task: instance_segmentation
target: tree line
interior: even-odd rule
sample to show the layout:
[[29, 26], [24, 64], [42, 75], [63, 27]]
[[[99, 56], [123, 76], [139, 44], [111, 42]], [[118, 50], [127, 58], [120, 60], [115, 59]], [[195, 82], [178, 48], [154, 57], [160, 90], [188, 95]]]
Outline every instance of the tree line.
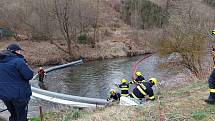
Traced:
[[[97, 7], [99, 3], [99, 0], [90, 1], [74, 0], [9, 0], [11, 1], [5, 0], [0, 0], [0, 26], [3, 27], [10, 28], [13, 32], [18, 33], [21, 31], [27, 33], [28, 37], [34, 40], [48, 40], [55, 44], [53, 40], [65, 40], [68, 46], [66, 50], [57, 45], [60, 49], [72, 55], [71, 48], [71, 44], [80, 42], [82, 43], [86, 43], [86, 39], [91, 36], [87, 36], [91, 31], [96, 32], [97, 27], [98, 11]], [[91, 38], [92, 44], [94, 39], [96, 38]]]

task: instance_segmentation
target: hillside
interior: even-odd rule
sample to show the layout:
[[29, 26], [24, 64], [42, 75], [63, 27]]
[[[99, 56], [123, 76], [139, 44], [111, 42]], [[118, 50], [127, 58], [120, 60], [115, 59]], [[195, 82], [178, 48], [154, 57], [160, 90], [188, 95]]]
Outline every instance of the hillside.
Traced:
[[[163, 30], [166, 26], [165, 24], [163, 28], [155, 27], [144, 29], [136, 28], [131, 25], [126, 24], [119, 12], [116, 8], [120, 0], [116, 1], [110, 0], [102, 0], [97, 3], [97, 0], [90, 1], [86, 0], [83, 4], [89, 4], [93, 8], [98, 11], [97, 19], [98, 17], [97, 27], [98, 27], [95, 31], [96, 39], [94, 45], [88, 44], [79, 44], [71, 43], [71, 49], [73, 56], [70, 56], [65, 52], [67, 48], [67, 43], [61, 38], [60, 40], [55, 38], [48, 40], [36, 40], [32, 38], [28, 34], [29, 28], [23, 25], [25, 22], [20, 25], [24, 30], [16, 29], [19, 28], [14, 25], [14, 29], [21, 37], [25, 37], [20, 41], [15, 41], [14, 38], [4, 39], [0, 41], [0, 50], [4, 49], [9, 43], [18, 42], [26, 51], [23, 53], [25, 54], [29, 64], [34, 66], [37, 65], [50, 65], [62, 63], [73, 60], [83, 58], [86, 60], [90, 60], [110, 58], [125, 56], [139, 55], [141, 54], [155, 52], [157, 47], [154, 46], [159, 39], [162, 38]], [[189, 5], [187, 0], [179, 1], [173, 1], [167, 2], [168, 0], [160, 1], [162, 0], [149, 0], [153, 3], [168, 11], [169, 15], [169, 21], [174, 23], [178, 23], [182, 17], [179, 11], [187, 12], [184, 10], [191, 6], [193, 10], [199, 14], [196, 16], [202, 16], [202, 19], [206, 19], [208, 23], [204, 23], [207, 28], [208, 29], [204, 28], [203, 31], [207, 32], [209, 28], [212, 29], [214, 22], [214, 15], [215, 17], [214, 9], [204, 4], [202, 0], [197, 0], [195, 1], [189, 0]], [[1, 5], [5, 4], [5, 6], [1, 9], [9, 12], [13, 12], [12, 8], [16, 8], [15, 7], [20, 4], [14, 4], [15, 0], [8, 2], [3, 0]], [[14, 21], [10, 22], [6, 20], [14, 19], [9, 16], [3, 16], [3, 18], [0, 22], [0, 26], [8, 26], [13, 28]], [[91, 40], [93, 37], [93, 28], [87, 28], [90, 30], [87, 34]], [[55, 32], [56, 36], [61, 33], [59, 31]], [[134, 15], [130, 15], [132, 21]], [[32, 9], [32, 16], [35, 14]], [[16, 15], [11, 14], [13, 18]], [[136, 25], [137, 23], [134, 22], [133, 24]], [[185, 3], [188, 6], [184, 6]], [[195, 9], [197, 8], [203, 8], [201, 9]]]
[[[67, 61], [75, 60], [76, 59], [83, 58], [86, 60], [90, 60], [110, 58], [132, 55], [138, 55], [153, 52], [153, 48], [151, 46], [151, 41], [157, 40], [158, 36], [160, 36], [162, 29], [158, 29], [157, 28], [155, 32], [154, 29], [142, 31], [138, 31], [132, 28], [128, 25], [121, 19], [119, 13], [111, 5], [109, 1], [105, 1], [101, 0], [98, 4], [98, 29], [96, 33], [97, 39], [94, 46], [87, 44], [76, 44], [72, 43], [71, 47], [72, 49], [73, 57], [71, 57], [66, 53], [62, 49], [66, 50], [67, 46], [66, 41], [62, 40], [42, 40], [26, 39], [27, 34], [24, 34], [27, 32], [18, 31], [21, 35], [19, 36], [24, 36], [24, 39], [18, 42], [25, 50], [24, 54], [25, 54], [29, 64], [32, 65], [51, 65], [55, 64], [64, 63]], [[4, 49], [9, 43], [13, 43], [16, 41], [12, 38], [0, 41], [0, 50]], [[96, 0], [92, 1], [83, 1], [95, 7], [97, 6]], [[91, 31], [88, 33], [91, 37], [93, 31]], [[15, 4], [8, 4], [9, 8]], [[0, 24], [1, 26], [1, 21]]]

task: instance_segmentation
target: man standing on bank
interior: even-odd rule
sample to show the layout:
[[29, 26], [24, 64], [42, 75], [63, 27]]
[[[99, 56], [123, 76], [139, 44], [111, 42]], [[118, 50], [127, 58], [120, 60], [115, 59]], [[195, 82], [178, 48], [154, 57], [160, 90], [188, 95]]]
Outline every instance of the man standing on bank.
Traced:
[[0, 99], [3, 101], [11, 115], [9, 118], [9, 121], [27, 121], [28, 105], [28, 103], [32, 94], [31, 87], [28, 80], [32, 79], [33, 75], [33, 71], [30, 69], [26, 63], [24, 56], [22, 55], [22, 51], [23, 51], [19, 45], [15, 44], [10, 44], [7, 48], [7, 49], [1, 52], [0, 53]]

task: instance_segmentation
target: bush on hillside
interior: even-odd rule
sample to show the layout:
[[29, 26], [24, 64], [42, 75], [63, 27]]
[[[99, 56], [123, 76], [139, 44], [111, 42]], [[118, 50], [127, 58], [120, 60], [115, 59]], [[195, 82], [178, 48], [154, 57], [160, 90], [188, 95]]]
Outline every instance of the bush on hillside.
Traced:
[[[202, 63], [204, 55], [205, 39], [206, 37], [203, 35], [197, 32], [192, 32], [191, 34], [188, 30], [182, 31], [177, 27], [173, 27], [172, 29], [169, 29], [168, 34], [165, 35], [164, 39], [159, 42], [159, 44], [158, 51], [161, 57], [166, 57], [167, 59], [164, 63], [163, 65], [165, 69], [165, 65], [169, 67], [171, 67], [179, 71], [178, 69], [181, 67], [185, 68], [191, 71], [193, 74], [198, 75], [202, 70]], [[176, 57], [173, 60], [169, 58], [171, 55]], [[171, 54], [176, 53], [173, 55]]]
[[185, 18], [184, 17], [184, 22], [180, 24], [174, 23], [170, 24], [168, 28], [164, 31], [163, 39], [158, 42], [157, 44], [158, 52], [160, 56], [166, 59], [161, 65], [164, 66], [161, 68], [171, 68], [171, 72], [173, 70], [180, 72], [180, 68], [183, 69], [187, 69], [193, 74], [197, 76], [204, 70], [203, 65], [203, 60], [205, 56], [205, 50], [207, 39], [207, 34], [202, 30], [205, 30], [201, 27], [199, 27], [200, 23], [200, 19], [194, 18], [189, 18], [185, 20]]
[[166, 15], [167, 13], [164, 9], [153, 3], [147, 0], [126, 0], [122, 2], [122, 12], [121, 10], [122, 17], [127, 24], [132, 25], [139, 28], [143, 29], [155, 27], [159, 27], [159, 28], [163, 27], [163, 24], [167, 23], [168, 19]]
[[213, 7], [215, 7], [215, 0], [204, 0], [204, 2]]
[[86, 34], [80, 34], [78, 37], [78, 43], [83, 44], [87, 44], [88, 43], [88, 39]]

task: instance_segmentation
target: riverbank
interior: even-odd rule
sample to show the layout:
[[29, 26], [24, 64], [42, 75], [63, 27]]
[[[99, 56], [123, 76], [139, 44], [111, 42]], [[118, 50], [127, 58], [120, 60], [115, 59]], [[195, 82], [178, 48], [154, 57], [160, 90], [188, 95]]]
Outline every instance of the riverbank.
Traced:
[[[131, 56], [140, 55], [148, 53], [151, 53], [152, 51], [153, 50], [148, 47], [140, 46], [138, 46], [134, 44], [132, 48], [128, 48], [127, 43], [122, 41], [106, 41], [98, 43], [97, 43], [95, 48], [93, 48], [89, 45], [82, 45], [80, 44], [76, 46], [78, 47], [72, 47], [72, 52], [74, 53], [74, 57], [72, 58], [66, 53], [58, 49], [55, 45], [50, 43], [46, 41], [42, 41], [38, 42], [34, 41], [27, 41], [29, 40], [21, 41], [17, 42], [12, 40], [5, 40], [0, 42], [0, 50], [1, 50], [5, 49], [8, 44], [13, 43], [19, 43], [24, 50], [24, 54], [27, 60], [30, 65], [35, 67], [40, 66], [44, 66], [61, 64], [73, 61], [81, 58], [87, 61], [97, 60], [101, 60], [103, 59], [120, 57]], [[58, 43], [62, 48], [66, 49], [66, 44], [62, 42], [58, 42]]]
[[[73, 109], [73, 108], [52, 113], [49, 113], [44, 116], [45, 121], [69, 121], [73, 120], [82, 121], [109, 121], [114, 120], [119, 121], [117, 120], [134, 121], [141, 121], [145, 120], [149, 121], [156, 120], [154, 121], [161, 120], [173, 120], [177, 121], [186, 120], [192, 121], [201, 120], [207, 121], [215, 119], [214, 110], [215, 112], [215, 107], [207, 104], [203, 101], [208, 97], [207, 85], [207, 81], [195, 79], [191, 82], [182, 84], [176, 88], [172, 89], [168, 89], [162, 88], [157, 95], [157, 99], [159, 97], [156, 101], [147, 103], [145, 106], [131, 106], [127, 107], [123, 106], [113, 106], [105, 108], [91, 109]], [[35, 119], [31, 121], [36, 121]]]

